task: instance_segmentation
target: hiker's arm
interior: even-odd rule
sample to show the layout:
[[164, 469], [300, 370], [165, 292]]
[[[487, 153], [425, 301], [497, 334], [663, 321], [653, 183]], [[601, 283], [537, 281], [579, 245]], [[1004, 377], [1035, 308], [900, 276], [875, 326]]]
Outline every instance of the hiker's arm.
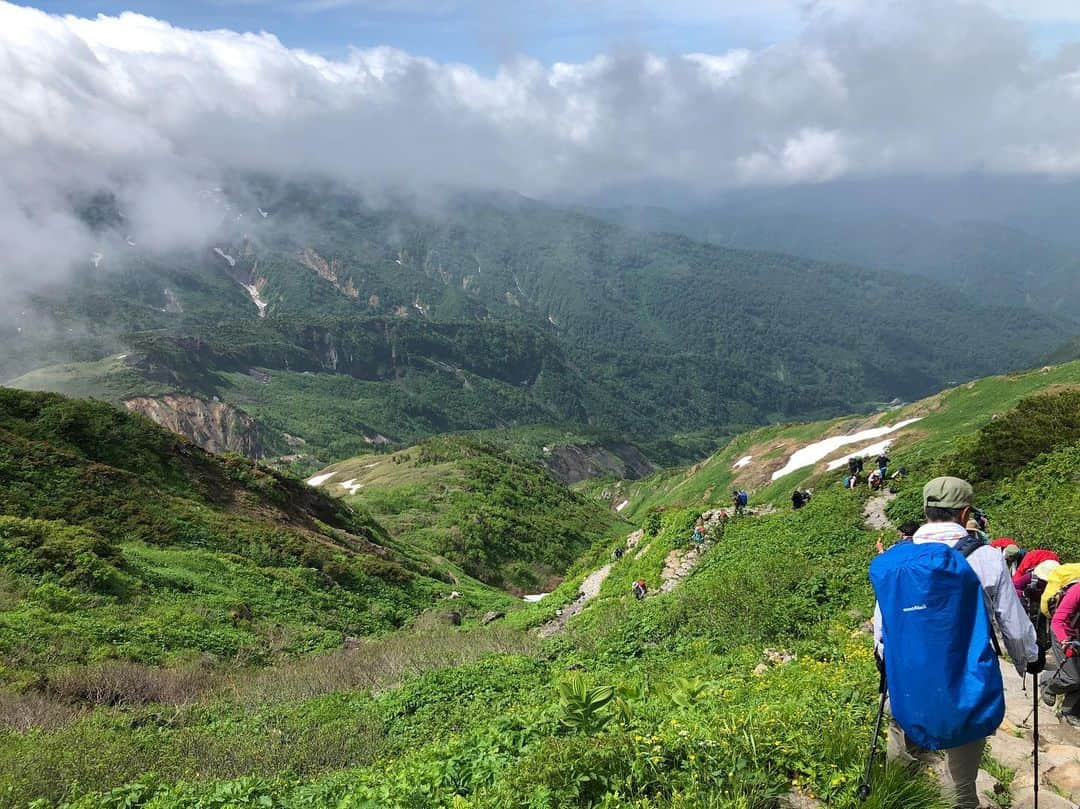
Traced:
[[1073, 635], [1075, 634], [1070, 625], [1070, 619], [1080, 607], [1080, 586], [1073, 586], [1068, 590], [1055, 611], [1051, 623], [1051, 628], [1055, 637], [1062, 644], [1074, 639]]
[[997, 624], [1002, 633], [1009, 656], [1021, 674], [1026, 668], [1026, 662], [1038, 660], [1038, 648], [1035, 630], [1017, 594], [1003, 559], [995, 552], [998, 557], [995, 561], [1000, 568], [996, 585], [991, 594]]

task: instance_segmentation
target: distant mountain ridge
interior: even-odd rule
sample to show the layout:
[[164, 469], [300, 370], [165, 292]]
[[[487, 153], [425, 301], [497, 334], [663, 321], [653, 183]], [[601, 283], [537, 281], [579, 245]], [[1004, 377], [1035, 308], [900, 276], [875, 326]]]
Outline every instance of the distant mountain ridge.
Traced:
[[[436, 204], [396, 199], [375, 208], [355, 193], [328, 183], [288, 184], [259, 178], [212, 197], [229, 214], [214, 248], [152, 257], [129, 245], [72, 281], [37, 295], [20, 321], [0, 327], [10, 349], [0, 363], [0, 374], [19, 385], [120, 399], [172, 393], [220, 401], [243, 410], [273, 434], [299, 437], [314, 467], [361, 452], [376, 435], [401, 445], [441, 432], [532, 424], [585, 425], [639, 439], [822, 415], [923, 395], [948, 383], [1033, 363], [1076, 333], [1072, 322], [997, 303], [1009, 298], [957, 296], [954, 289], [912, 276], [827, 264], [771, 252], [732, 250], [666, 233], [639, 232], [515, 195], [451, 194]], [[109, 355], [120, 357], [107, 368], [76, 365], [39, 370], [60, 360], [99, 361]]]

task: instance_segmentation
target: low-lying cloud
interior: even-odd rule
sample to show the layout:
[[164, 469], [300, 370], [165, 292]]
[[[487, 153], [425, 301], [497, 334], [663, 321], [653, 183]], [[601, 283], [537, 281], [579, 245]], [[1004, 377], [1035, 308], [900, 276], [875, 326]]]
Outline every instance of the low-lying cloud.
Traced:
[[635, 50], [598, 56], [586, 63], [546, 65], [521, 57], [488, 76], [464, 65], [441, 64], [388, 47], [354, 51], [338, 62], [284, 46], [273, 34], [186, 30], [137, 14], [79, 20], [0, 2], [0, 247], [7, 279], [86, 256], [97, 239], [64, 210], [71, 193], [113, 189], [140, 242], [153, 249], [188, 243], [213, 228], [213, 218], [196, 193], [230, 169], [329, 175], [361, 181], [513, 189], [529, 194], [580, 192], [634, 182], [667, 181], [707, 189], [764, 184], [813, 183], [844, 177], [963, 172], [1073, 174], [1080, 172], [1080, 43], [1048, 55], [1035, 49], [1025, 28], [985, 6], [922, 0], [916, 3], [827, 4], [826, 12], [811, 13], [799, 37], [763, 49], [666, 56]]

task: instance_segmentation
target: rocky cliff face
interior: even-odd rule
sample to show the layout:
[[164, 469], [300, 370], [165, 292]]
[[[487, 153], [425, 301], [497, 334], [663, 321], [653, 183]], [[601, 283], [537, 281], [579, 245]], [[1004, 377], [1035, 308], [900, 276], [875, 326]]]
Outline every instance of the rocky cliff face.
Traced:
[[233, 452], [256, 460], [264, 456], [264, 447], [260, 429], [254, 419], [242, 411], [221, 402], [203, 400], [192, 396], [177, 394], [155, 397], [136, 397], [123, 401], [128, 409], [147, 416], [160, 425], [188, 438], [204, 449], [214, 453]]
[[622, 479], [636, 479], [654, 472], [656, 468], [634, 445], [618, 443], [616, 444], [579, 446], [575, 445], [553, 447], [546, 451], [542, 463], [555, 478], [568, 485], [592, 478], [610, 476]]

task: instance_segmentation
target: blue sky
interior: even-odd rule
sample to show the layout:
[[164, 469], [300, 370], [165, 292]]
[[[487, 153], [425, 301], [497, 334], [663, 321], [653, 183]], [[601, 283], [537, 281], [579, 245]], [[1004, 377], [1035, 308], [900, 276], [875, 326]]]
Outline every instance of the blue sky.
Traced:
[[294, 3], [275, 0], [41, 0], [21, 3], [51, 12], [88, 17], [131, 10], [194, 29], [226, 28], [241, 31], [270, 31], [287, 44], [339, 58], [349, 46], [389, 45], [439, 61], [462, 62], [487, 71], [511, 56], [524, 54], [547, 63], [558, 61], [579, 62], [611, 49], [646, 47], [658, 53], [721, 52], [733, 47], [761, 47], [793, 33], [799, 20], [796, 0], [766, 0], [762, 3], [706, 2], [686, 0], [659, 3], [648, 0], [303, 0]]

